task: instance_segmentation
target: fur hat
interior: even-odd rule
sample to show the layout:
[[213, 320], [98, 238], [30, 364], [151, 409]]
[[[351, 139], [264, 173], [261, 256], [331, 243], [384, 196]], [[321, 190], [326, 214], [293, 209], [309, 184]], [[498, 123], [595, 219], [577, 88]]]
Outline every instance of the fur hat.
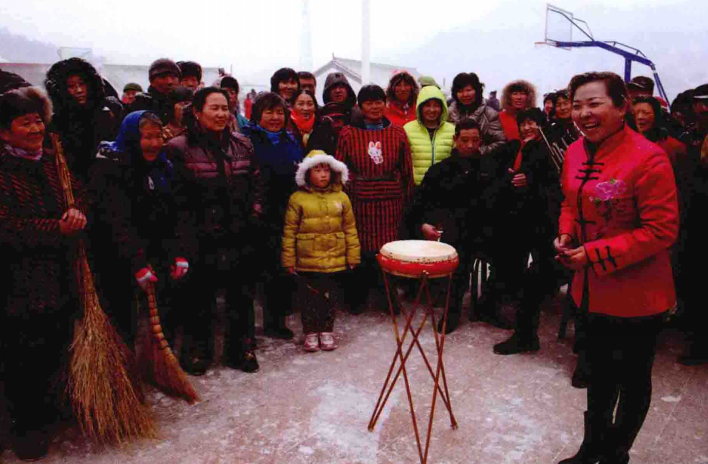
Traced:
[[20, 76], [14, 73], [4, 71], [0, 69], [0, 95], [8, 91], [19, 88], [24, 87], [28, 87], [32, 85]]
[[330, 155], [321, 150], [312, 150], [298, 166], [295, 178], [296, 184], [300, 187], [304, 187], [308, 185], [306, 175], [310, 169], [320, 164], [328, 164], [333, 172], [331, 184], [345, 184], [349, 179], [347, 166]]
[[526, 80], [516, 80], [509, 83], [503, 88], [501, 101], [503, 110], [504, 109], [512, 108], [511, 99], [511, 94], [516, 91], [524, 91], [528, 96], [525, 109], [536, 107], [537, 92], [535, 86]]
[[200, 64], [196, 62], [192, 61], [181, 61], [176, 63], [181, 73], [182, 78], [189, 76], [194, 76], [200, 83], [202, 79], [202, 68]]
[[54, 107], [55, 113], [60, 114], [66, 109], [74, 107], [77, 105], [74, 98], [68, 93], [68, 89], [66, 84], [68, 78], [74, 75], [80, 76], [84, 81], [87, 86], [89, 107], [95, 107], [104, 104], [105, 95], [103, 80], [93, 65], [83, 59], [74, 57], [54, 63], [47, 72], [45, 82], [45, 87]]
[[163, 74], [173, 74], [178, 77], [181, 77], [181, 73], [180, 69], [175, 62], [169, 59], [165, 58], [160, 59], [156, 60], [150, 65], [149, 72], [149, 80], [152, 81], [156, 77]]
[[32, 86], [10, 90], [0, 95], [0, 127], [9, 128], [13, 120], [24, 115], [32, 113], [38, 113], [45, 125], [50, 123], [52, 112], [52, 103], [42, 89]]

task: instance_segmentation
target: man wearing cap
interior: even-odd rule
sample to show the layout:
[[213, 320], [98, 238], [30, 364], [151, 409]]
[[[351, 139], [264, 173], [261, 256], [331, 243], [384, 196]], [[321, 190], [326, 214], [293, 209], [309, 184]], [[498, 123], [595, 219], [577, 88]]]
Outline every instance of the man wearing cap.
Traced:
[[147, 93], [140, 93], [135, 96], [135, 99], [128, 109], [126, 115], [133, 111], [144, 110], [148, 110], [158, 114], [162, 120], [163, 124], [167, 124], [171, 118], [173, 110], [169, 96], [173, 89], [178, 85], [181, 74], [180, 69], [174, 61], [166, 58], [162, 58], [153, 62], [149, 69], [149, 78], [150, 84]]
[[[653, 80], [651, 78], [644, 76], [638, 76], [631, 79], [627, 86], [630, 98], [631, 101], [640, 96], [652, 97], [653, 95], [655, 85]], [[659, 101], [663, 110], [668, 112], [668, 104], [662, 97], [654, 97]]]
[[126, 105], [131, 105], [135, 99], [137, 93], [143, 92], [142, 88], [139, 84], [131, 82], [131, 83], [126, 84], [123, 90], [123, 94], [120, 100]]

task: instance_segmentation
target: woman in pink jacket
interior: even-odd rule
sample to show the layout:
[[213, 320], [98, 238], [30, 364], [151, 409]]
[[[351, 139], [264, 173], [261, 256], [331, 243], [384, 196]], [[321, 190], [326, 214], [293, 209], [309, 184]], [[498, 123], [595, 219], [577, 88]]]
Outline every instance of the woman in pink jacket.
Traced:
[[584, 136], [570, 146], [566, 154], [561, 180], [565, 197], [559, 223], [559, 236], [556, 240], [557, 259], [575, 272], [571, 295], [581, 311], [588, 312], [587, 355], [590, 370], [584, 438], [578, 454], [560, 463], [628, 463], [630, 449], [649, 410], [652, 389], [651, 374], [657, 339], [667, 311], [675, 305], [676, 300], [668, 249], [676, 239], [679, 225], [676, 187], [672, 168], [667, 155], [663, 150], [626, 126], [625, 117], [628, 104], [627, 90], [621, 78], [614, 73], [585, 73], [572, 78], [569, 85], [573, 119]]

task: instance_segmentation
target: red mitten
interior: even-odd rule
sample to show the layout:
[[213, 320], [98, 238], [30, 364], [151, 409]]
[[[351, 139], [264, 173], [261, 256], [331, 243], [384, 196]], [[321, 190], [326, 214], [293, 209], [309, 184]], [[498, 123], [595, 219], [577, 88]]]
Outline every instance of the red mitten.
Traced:
[[136, 272], [135, 275], [136, 280], [141, 289], [145, 290], [147, 286], [148, 282], [157, 282], [158, 280], [150, 268], [145, 267]]
[[176, 280], [182, 277], [187, 273], [189, 268], [189, 264], [186, 259], [178, 256], [175, 260], [174, 265], [171, 266], [171, 275], [172, 279]]

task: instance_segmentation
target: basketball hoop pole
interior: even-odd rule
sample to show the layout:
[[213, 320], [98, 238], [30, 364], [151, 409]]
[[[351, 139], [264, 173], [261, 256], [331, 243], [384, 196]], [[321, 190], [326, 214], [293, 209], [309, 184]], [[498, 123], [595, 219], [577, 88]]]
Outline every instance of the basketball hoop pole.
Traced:
[[[668, 104], [668, 98], [662, 83], [656, 70], [656, 65], [643, 54], [639, 49], [614, 41], [601, 41], [595, 40], [589, 27], [585, 21], [572, 17], [572, 14], [552, 5], [547, 4], [546, 16], [547, 15], [545, 30], [545, 41], [541, 42], [536, 42], [536, 44], [544, 44], [565, 49], [595, 47], [601, 48], [612, 53], [622, 56], [625, 60], [624, 69], [624, 78], [625, 82], [631, 81], [632, 62], [636, 61], [647, 66], [652, 70], [656, 83], [659, 94]], [[565, 41], [552, 40], [548, 38], [548, 12], [550, 11], [563, 17], [584, 34], [590, 40], [582, 41], [575, 41], [571, 40]], [[586, 25], [587, 31], [578, 25], [576, 21]]]

